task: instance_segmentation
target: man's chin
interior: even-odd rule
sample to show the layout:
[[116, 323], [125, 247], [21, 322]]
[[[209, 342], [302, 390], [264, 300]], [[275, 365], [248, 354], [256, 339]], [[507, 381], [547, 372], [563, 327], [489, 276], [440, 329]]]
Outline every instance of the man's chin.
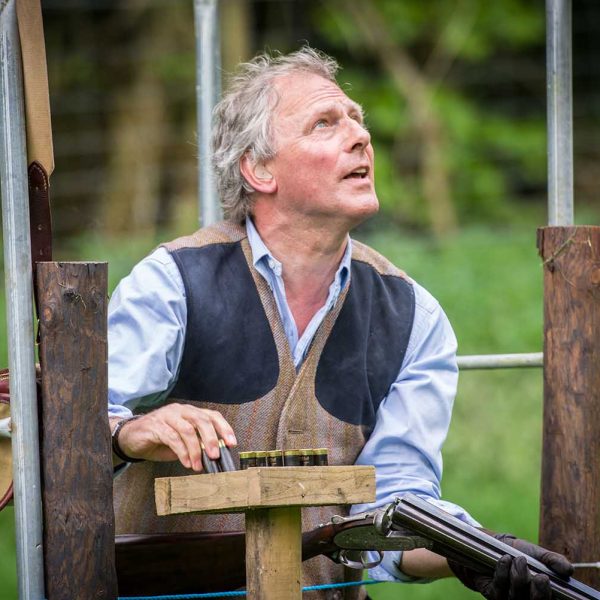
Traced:
[[356, 217], [363, 221], [376, 214], [379, 210], [379, 201], [376, 196], [369, 196], [371, 197], [365, 198], [364, 202], [357, 204], [355, 212], [356, 212]]
[[370, 199], [362, 204], [357, 206], [352, 213], [351, 218], [353, 223], [352, 226], [353, 228], [359, 225], [373, 216], [379, 211], [379, 203], [376, 197]]

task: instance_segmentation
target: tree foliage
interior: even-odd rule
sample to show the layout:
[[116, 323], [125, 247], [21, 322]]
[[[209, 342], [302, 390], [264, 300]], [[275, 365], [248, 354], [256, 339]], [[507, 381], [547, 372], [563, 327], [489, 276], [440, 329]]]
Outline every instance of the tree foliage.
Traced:
[[311, 21], [333, 53], [347, 65], [342, 77], [352, 82], [352, 94], [366, 106], [369, 125], [376, 143], [378, 188], [384, 212], [395, 221], [432, 229], [439, 236], [450, 232], [462, 221], [507, 218], [511, 202], [525, 198], [532, 192], [542, 193], [545, 179], [544, 7], [524, 0], [490, 3], [477, 0], [438, 0], [434, 2], [383, 0], [359, 3], [348, 0], [327, 0], [316, 4]]

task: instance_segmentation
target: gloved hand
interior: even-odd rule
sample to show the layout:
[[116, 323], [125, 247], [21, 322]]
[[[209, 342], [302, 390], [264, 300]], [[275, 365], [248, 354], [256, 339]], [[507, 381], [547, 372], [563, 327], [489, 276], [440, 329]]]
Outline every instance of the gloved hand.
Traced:
[[[487, 600], [549, 600], [552, 596], [548, 575], [540, 574], [534, 575], [529, 571], [525, 557], [514, 558], [509, 555], [505, 555], [498, 561], [494, 574], [482, 574], [453, 560], [447, 559], [450, 568], [459, 580], [467, 587], [482, 594]], [[498, 540], [536, 559], [562, 577], [567, 578], [573, 574], [573, 566], [564, 556], [508, 534], [498, 534], [487, 532]]]

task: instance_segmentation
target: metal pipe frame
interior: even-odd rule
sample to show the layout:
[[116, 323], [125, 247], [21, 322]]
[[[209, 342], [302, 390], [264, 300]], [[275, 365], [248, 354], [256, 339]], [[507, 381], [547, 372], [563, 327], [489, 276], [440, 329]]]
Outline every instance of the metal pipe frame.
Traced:
[[459, 370], [493, 369], [516, 368], [538, 368], [543, 367], [543, 353], [537, 353], [504, 354], [484, 355], [473, 355], [457, 356], [457, 362]]
[[573, 182], [573, 128], [572, 105], [572, 33], [571, 0], [546, 0], [546, 32], [547, 104], [548, 170], [548, 225], [553, 226], [570, 226], [574, 221]]
[[12, 443], [17, 563], [19, 594], [20, 600], [39, 600], [44, 597], [44, 579], [42, 518], [37, 401], [35, 371], [32, 276], [27, 175], [27, 160], [21, 53], [16, 14], [16, 0], [3, 0], [0, 10], [0, 181], [2, 196], [2, 205], [9, 354], [11, 397]]
[[218, 0], [194, 0], [196, 46], [196, 89], [197, 111], [199, 189], [199, 210], [200, 222], [201, 226], [207, 226], [221, 219], [220, 205], [216, 189], [212, 164], [211, 134], [213, 109], [218, 101], [220, 94], [220, 40], [219, 29]]

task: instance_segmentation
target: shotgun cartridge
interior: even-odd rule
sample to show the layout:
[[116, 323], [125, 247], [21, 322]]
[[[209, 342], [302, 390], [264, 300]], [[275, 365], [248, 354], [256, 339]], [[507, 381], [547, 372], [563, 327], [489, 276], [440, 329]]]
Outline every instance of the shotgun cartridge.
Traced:
[[247, 451], [245, 452], [239, 452], [240, 466], [240, 470], [245, 470], [251, 467], [256, 467], [256, 453], [251, 451]]
[[220, 469], [219, 470], [219, 465], [217, 461], [208, 457], [206, 453], [205, 448], [203, 443], [201, 443], [201, 454], [202, 462], [205, 473], [218, 473]]
[[300, 466], [314, 466], [315, 463], [314, 458], [314, 449], [302, 449], [298, 452], [300, 452]]
[[267, 452], [265, 451], [257, 451], [256, 453], [255, 451], [256, 461], [256, 467], [264, 467], [268, 466], [267, 457]]
[[300, 450], [285, 450], [283, 454], [283, 458], [284, 466], [300, 466], [301, 462], [300, 455]]
[[317, 466], [328, 466], [328, 448], [318, 448], [314, 450], [314, 464]]
[[219, 438], [219, 446], [220, 454], [219, 463], [221, 471], [225, 472], [232, 471], [236, 471], [237, 469], [230, 451], [223, 440]]
[[273, 450], [271, 451], [267, 451], [267, 460], [268, 466], [273, 467], [278, 467], [283, 466], [283, 454], [281, 450]]

